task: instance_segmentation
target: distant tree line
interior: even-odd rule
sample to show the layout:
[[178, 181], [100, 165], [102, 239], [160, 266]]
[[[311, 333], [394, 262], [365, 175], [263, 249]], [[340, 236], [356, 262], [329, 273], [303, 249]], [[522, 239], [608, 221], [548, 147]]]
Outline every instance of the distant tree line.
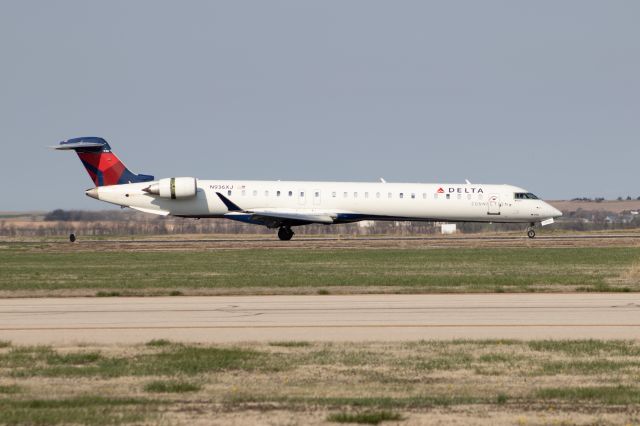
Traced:
[[[586, 197], [577, 197], [570, 200], [573, 201], [594, 202], [600, 202], [605, 201], [605, 198], [603, 197], [590, 198]], [[620, 196], [615, 200], [620, 201], [630, 201], [634, 200], [631, 196], [628, 196], [624, 197]], [[635, 200], [639, 200], [640, 200], [640, 196], [639, 196], [635, 198]]]
[[579, 198], [575, 198], [571, 199], [571, 201], [575, 201], [592, 202], [601, 202], [605, 200], [605, 198], [603, 197], [592, 198], [584, 197], [577, 197]]
[[70, 221], [126, 221], [131, 219], [131, 212], [119, 211], [111, 210], [99, 211], [67, 210], [57, 209], [45, 214], [44, 221], [61, 221], [65, 222]]

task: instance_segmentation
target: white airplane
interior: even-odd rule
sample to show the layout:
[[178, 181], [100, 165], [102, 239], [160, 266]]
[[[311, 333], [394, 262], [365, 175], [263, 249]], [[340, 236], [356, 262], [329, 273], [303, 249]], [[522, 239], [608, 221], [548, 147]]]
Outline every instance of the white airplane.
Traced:
[[148, 213], [189, 218], [224, 218], [278, 229], [278, 237], [282, 240], [290, 240], [294, 234], [291, 227], [312, 224], [335, 224], [371, 220], [461, 222], [525, 223], [529, 225], [527, 232], [529, 238], [535, 238], [535, 226], [538, 222], [543, 226], [553, 223], [562, 213], [527, 190], [509, 185], [455, 184], [386, 183], [383, 179], [375, 183], [345, 182], [202, 180], [191, 177], [175, 177], [156, 180], [153, 176], [132, 173], [117, 157], [104, 139], [96, 137], [85, 137], [66, 140], [53, 148], [60, 150], [75, 150], [97, 187], [86, 191], [86, 195], [99, 200]]

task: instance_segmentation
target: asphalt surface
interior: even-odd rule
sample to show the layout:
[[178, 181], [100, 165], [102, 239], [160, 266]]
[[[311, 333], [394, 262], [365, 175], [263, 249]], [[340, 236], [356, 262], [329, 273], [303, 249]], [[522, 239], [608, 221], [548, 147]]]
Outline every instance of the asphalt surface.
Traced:
[[[488, 236], [468, 234], [457, 236], [376, 236], [340, 237], [328, 236], [316, 237], [294, 236], [293, 241], [312, 242], [355, 242], [360, 241], [367, 242], [376, 241], [385, 242], [420, 241], [441, 241], [458, 242], [474, 241], [479, 242], [486, 241], [556, 241], [579, 240], [640, 240], [640, 234], [577, 234], [555, 235], [537, 235], [534, 240], [530, 240], [523, 231], [522, 235], [492, 235]], [[268, 236], [260, 237], [235, 237], [227, 238], [221, 237], [199, 238], [162, 238], [148, 239], [144, 238], [126, 239], [94, 239], [90, 236], [82, 239], [93, 244], [156, 244], [160, 245], [164, 244], [215, 243], [260, 243], [278, 241], [275, 232], [272, 238]], [[4, 245], [19, 244], [23, 245], [27, 244], [42, 245], [43, 241], [3, 241]], [[58, 241], [46, 241], [50, 243], [68, 244], [68, 240], [63, 238]]]
[[618, 293], [614, 294], [514, 294], [283, 296], [120, 298], [79, 298], [5, 299], [0, 302], [0, 339], [25, 344], [97, 342], [102, 343], [132, 343], [164, 338], [179, 341], [214, 342], [304, 340], [315, 341], [357, 341], [378, 340], [385, 341], [464, 338], [469, 339], [565, 339], [569, 338], [640, 339], [640, 293]]

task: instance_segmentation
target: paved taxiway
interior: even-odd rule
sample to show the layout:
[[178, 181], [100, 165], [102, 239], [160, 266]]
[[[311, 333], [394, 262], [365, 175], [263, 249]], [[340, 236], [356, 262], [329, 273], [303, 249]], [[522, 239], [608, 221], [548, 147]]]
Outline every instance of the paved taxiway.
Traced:
[[183, 341], [219, 342], [292, 340], [324, 340], [339, 341], [486, 338], [552, 339], [579, 338], [640, 339], [640, 293], [621, 294], [501, 294], [437, 295], [366, 295], [207, 297], [5, 299], [0, 301], [0, 340], [9, 340], [16, 343], [73, 343], [82, 342], [121, 343], [144, 342], [157, 337]]
[[[636, 233], [626, 234], [603, 234], [599, 233], [579, 234], [538, 235], [535, 239], [531, 240], [524, 233], [520, 235], [495, 235], [469, 234], [449, 236], [430, 235], [426, 236], [341, 236], [297, 236], [291, 241], [284, 244], [292, 244], [298, 241], [307, 242], [420, 242], [436, 242], [440, 241], [457, 242], [517, 241], [543, 241], [549, 242], [556, 241], [603, 240], [633, 240], [637, 242], [640, 238], [640, 234]], [[159, 245], [176, 244], [219, 243], [262, 243], [279, 242], [275, 236], [267, 235], [250, 237], [241, 236], [225, 237], [189, 238], [155, 238], [147, 239], [143, 238], [129, 239], [93, 239], [89, 237], [83, 240], [96, 246], [114, 244], [128, 245], [145, 244], [155, 244]], [[43, 241], [29, 241], [18, 240], [14, 241], [4, 241], [3, 244], [42, 245]], [[68, 244], [66, 239], [47, 241], [52, 244]]]
[[524, 235], [492, 235], [480, 234], [448, 236], [431, 235], [427, 236], [353, 237], [318, 237], [298, 235], [291, 241], [282, 242], [272, 235], [252, 236], [190, 236], [182, 238], [168, 237], [155, 238], [98, 240], [81, 237], [73, 245], [63, 238], [44, 242], [37, 240], [1, 242], [0, 246], [10, 247], [14, 245], [41, 252], [72, 252], [90, 250], [127, 252], [146, 251], [203, 251], [245, 249], [285, 249], [308, 250], [365, 249], [419, 249], [442, 248], [566, 248], [593, 247], [640, 247], [640, 233], [614, 234], [589, 233], [583, 234], [542, 235], [530, 240]]

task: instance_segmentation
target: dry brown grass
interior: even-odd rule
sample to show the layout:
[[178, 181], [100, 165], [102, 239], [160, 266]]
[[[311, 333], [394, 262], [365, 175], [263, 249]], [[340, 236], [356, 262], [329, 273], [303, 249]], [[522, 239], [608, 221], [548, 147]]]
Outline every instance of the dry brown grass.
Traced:
[[626, 284], [635, 285], [640, 283], [640, 262], [633, 264], [629, 267], [621, 272], [620, 276], [616, 281]]
[[[37, 353], [43, 348], [0, 348], [0, 385], [18, 385], [20, 393], [8, 395], [9, 400], [40, 399], [69, 399], [97, 395], [108, 398], [131, 398], [137, 401], [150, 401], [158, 407], [153, 422], [177, 424], [325, 424], [329, 413], [382, 409], [398, 412], [406, 419], [402, 424], [594, 424], [620, 424], [637, 422], [640, 399], [624, 406], [598, 399], [572, 400], [539, 398], [538, 390], [552, 388], [596, 388], [609, 386], [636, 389], [640, 374], [640, 342], [588, 341], [562, 342], [480, 341], [455, 341], [451, 342], [367, 343], [299, 343], [295, 345], [249, 343], [215, 347], [258, 353], [266, 364], [262, 366], [232, 368], [201, 373], [134, 374], [113, 372], [109, 374], [91, 373], [92, 365], [75, 365], [76, 370], [47, 370], [45, 361], [29, 362], [8, 368], [7, 357], [15, 350]], [[65, 346], [51, 348], [56, 353], [65, 354], [98, 352], [102, 361], [123, 359], [138, 362], [143, 356], [174, 350], [175, 344], [154, 346], [101, 345]], [[145, 392], [145, 385], [156, 380], [195, 383], [199, 389], [177, 394]]]
[[284, 242], [261, 239], [224, 241], [220, 240], [106, 241], [89, 241], [76, 244], [57, 242], [17, 243], [2, 251], [5, 267], [0, 270], [0, 295], [6, 297], [119, 295], [124, 296], [191, 295], [295, 294], [403, 293], [573, 291], [639, 291], [638, 268], [640, 237], [628, 236], [609, 237], [600, 235], [593, 238], [566, 237], [531, 241], [526, 238], [501, 238], [379, 239], [302, 239]]

